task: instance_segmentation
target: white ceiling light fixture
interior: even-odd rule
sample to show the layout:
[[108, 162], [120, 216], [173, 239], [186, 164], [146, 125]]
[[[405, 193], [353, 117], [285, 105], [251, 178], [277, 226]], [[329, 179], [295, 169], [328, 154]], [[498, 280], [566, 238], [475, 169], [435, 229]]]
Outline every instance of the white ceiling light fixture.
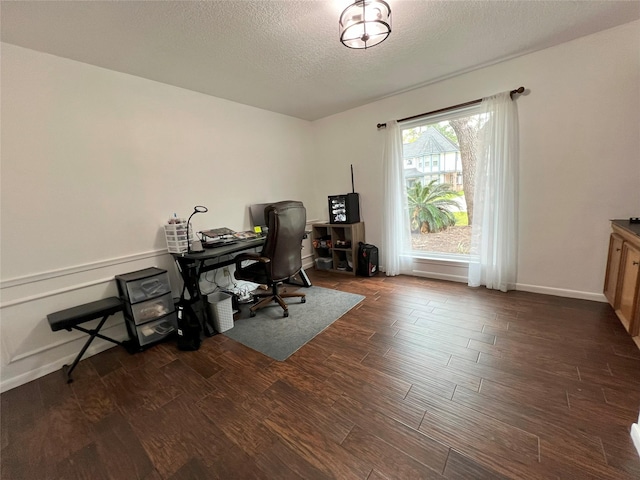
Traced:
[[340, 31], [340, 40], [346, 47], [356, 49], [366, 49], [376, 45], [382, 42], [388, 37], [391, 32], [391, 10], [389, 4], [382, 0], [358, 0], [343, 11], [340, 17], [339, 23]]

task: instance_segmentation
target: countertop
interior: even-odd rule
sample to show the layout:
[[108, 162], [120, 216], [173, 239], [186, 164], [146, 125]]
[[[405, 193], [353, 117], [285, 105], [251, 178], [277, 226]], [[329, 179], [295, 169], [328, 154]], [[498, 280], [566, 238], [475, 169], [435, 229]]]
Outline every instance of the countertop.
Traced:
[[632, 223], [627, 219], [625, 220], [612, 220], [612, 224], [617, 226], [626, 230], [635, 236], [640, 237], [640, 223]]

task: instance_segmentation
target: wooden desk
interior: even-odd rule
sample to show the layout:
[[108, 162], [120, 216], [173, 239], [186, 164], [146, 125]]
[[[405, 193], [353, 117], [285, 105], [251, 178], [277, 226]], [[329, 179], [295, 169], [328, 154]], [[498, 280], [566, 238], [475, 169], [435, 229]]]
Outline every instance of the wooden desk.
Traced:
[[[189, 253], [172, 254], [175, 260], [184, 283], [180, 301], [185, 302], [185, 293], [189, 292], [189, 300], [197, 313], [199, 309], [204, 332], [208, 336], [214, 335], [213, 320], [207, 307], [206, 296], [201, 293], [199, 282], [200, 276], [204, 273], [231, 265], [235, 263], [235, 254], [248, 250], [260, 248], [265, 242], [266, 236], [252, 239], [239, 240], [235, 243], [208, 249], [198, 253], [193, 252]], [[300, 283], [291, 282], [306, 287], [311, 287], [311, 282], [302, 269], [299, 274]]]

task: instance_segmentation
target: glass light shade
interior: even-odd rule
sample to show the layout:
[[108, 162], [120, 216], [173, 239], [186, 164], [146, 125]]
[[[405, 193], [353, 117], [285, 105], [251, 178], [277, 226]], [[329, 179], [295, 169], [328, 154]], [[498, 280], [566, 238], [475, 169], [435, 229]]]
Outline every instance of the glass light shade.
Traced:
[[340, 29], [340, 40], [346, 47], [357, 49], [365, 49], [377, 45], [386, 39], [389, 35], [391, 31], [391, 11], [388, 3], [382, 0], [358, 0], [344, 10], [340, 17], [339, 25]]

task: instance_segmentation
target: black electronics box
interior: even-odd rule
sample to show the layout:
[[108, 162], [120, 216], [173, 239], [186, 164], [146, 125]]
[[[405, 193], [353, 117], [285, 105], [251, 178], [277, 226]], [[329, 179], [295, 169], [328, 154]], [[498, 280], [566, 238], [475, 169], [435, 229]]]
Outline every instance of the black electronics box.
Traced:
[[347, 193], [349, 194], [330, 196], [328, 197], [329, 223], [336, 224], [342, 223], [349, 224], [360, 222], [359, 195], [358, 193]]

